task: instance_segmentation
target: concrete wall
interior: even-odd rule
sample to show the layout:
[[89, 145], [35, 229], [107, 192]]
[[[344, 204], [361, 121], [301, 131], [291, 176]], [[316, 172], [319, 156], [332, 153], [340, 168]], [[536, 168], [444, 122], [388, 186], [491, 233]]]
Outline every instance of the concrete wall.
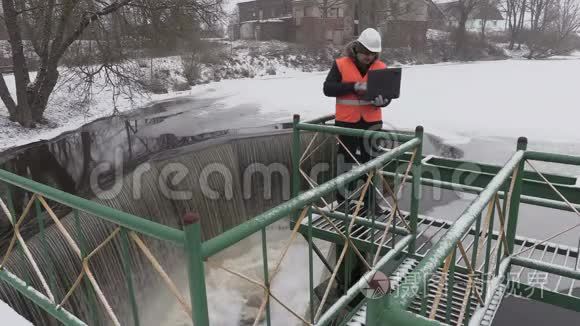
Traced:
[[274, 40], [289, 41], [290, 39], [289, 34], [288, 22], [273, 22], [263, 21], [259, 22], [253, 21], [251, 22], [244, 22], [239, 25], [240, 32], [239, 33], [240, 39], [253, 40]]
[[254, 20], [258, 19], [257, 7], [257, 3], [255, 1], [251, 2], [243, 2], [238, 4], [239, 12], [239, 21], [242, 22]]
[[334, 6], [327, 9], [327, 17], [323, 18], [324, 13], [319, 4], [318, 0], [301, 0], [293, 2], [292, 12], [295, 20], [295, 29], [296, 41], [300, 43], [311, 44], [330, 44], [341, 45], [351, 40], [353, 35], [353, 24], [352, 11], [348, 2], [339, 2]]
[[308, 17], [302, 17], [299, 24], [296, 25], [296, 41], [300, 43], [309, 44], [320, 44], [322, 45], [330, 43], [337, 45], [341, 45], [345, 43], [346, 37], [344, 27], [344, 18], [330, 18]]
[[286, 22], [265, 22], [259, 24], [258, 37], [259, 40], [276, 40], [287, 41], [289, 40], [288, 25]]
[[255, 1], [238, 3], [240, 22], [256, 20], [263, 20], [267, 19], [291, 16], [291, 7], [290, 0], [257, 0]]
[[256, 39], [255, 28], [255, 24], [257, 23], [251, 22], [240, 23], [240, 34], [239, 32], [240, 39]]

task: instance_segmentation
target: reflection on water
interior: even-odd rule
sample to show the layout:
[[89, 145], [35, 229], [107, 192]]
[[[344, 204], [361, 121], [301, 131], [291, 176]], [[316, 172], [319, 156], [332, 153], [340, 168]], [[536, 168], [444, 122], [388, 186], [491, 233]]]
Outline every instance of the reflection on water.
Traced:
[[[94, 198], [100, 189], [107, 189], [119, 174], [128, 174], [138, 165], [148, 161], [161, 152], [221, 137], [287, 128], [289, 124], [274, 123], [274, 119], [266, 115], [258, 117], [258, 109], [247, 106], [235, 108], [235, 114], [220, 111], [213, 100], [197, 100], [190, 98], [181, 98], [175, 100], [156, 103], [149, 107], [124, 115], [100, 119], [84, 126], [78, 130], [66, 133], [52, 140], [38, 142], [5, 151], [0, 155], [0, 168], [71, 193], [77, 194], [85, 198]], [[26, 203], [24, 192], [14, 191], [14, 206], [17, 213], [22, 211]], [[4, 239], [10, 239], [10, 228], [6, 219], [0, 219], [0, 249]], [[25, 237], [35, 233], [35, 224], [22, 226]], [[3, 194], [7, 190], [2, 186], [0, 190]]]
[[[213, 100], [195, 100], [188, 97], [171, 101], [161, 102], [127, 115], [100, 119], [50, 141], [43, 141], [5, 151], [0, 156], [1, 167], [40, 182], [47, 183], [65, 191], [78, 193], [86, 197], [95, 196], [88, 187], [91, 171], [100, 164], [108, 164], [117, 169], [123, 168], [126, 173], [139, 164], [147, 161], [160, 152], [170, 149], [177, 148], [215, 138], [245, 133], [281, 129], [289, 125], [277, 124], [267, 116], [258, 116], [258, 110], [249, 106], [235, 107], [235, 115], [228, 111], [224, 112], [213, 106]], [[106, 176], [102, 176], [100, 182], [106, 182]]]

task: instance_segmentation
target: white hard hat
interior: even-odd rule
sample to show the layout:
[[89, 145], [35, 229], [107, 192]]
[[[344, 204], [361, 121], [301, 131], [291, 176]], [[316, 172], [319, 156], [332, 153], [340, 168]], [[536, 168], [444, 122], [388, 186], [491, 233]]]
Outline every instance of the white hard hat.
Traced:
[[372, 28], [366, 28], [360, 35], [357, 41], [367, 48], [370, 52], [380, 53], [382, 50], [381, 37], [378, 31]]

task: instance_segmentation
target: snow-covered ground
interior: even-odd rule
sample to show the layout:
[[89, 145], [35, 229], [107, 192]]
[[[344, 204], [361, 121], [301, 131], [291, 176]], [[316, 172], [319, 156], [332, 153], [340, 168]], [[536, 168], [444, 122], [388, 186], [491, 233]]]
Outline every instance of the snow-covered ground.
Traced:
[[[463, 142], [472, 137], [515, 137], [523, 135], [538, 139], [550, 138], [556, 141], [578, 141], [580, 136], [577, 132], [577, 79], [580, 74], [580, 52], [574, 56], [558, 59], [537, 61], [519, 60], [496, 61], [461, 64], [441, 64], [404, 67], [402, 97], [384, 111], [385, 122], [395, 129], [412, 129], [417, 125], [423, 125], [427, 132], [442, 136], [449, 142]], [[305, 119], [332, 113], [334, 99], [322, 96], [322, 87], [326, 72], [306, 73], [290, 69], [280, 69], [277, 75], [222, 81], [196, 86], [189, 91], [135, 98], [133, 105], [125, 98], [117, 99], [117, 108], [121, 113], [150, 101], [163, 100], [178, 96], [191, 96], [195, 98], [213, 98], [217, 100], [215, 110], [233, 110], [241, 106], [253, 106], [265, 115], [274, 116], [276, 121], [289, 121], [293, 113], [300, 113]], [[30, 129], [22, 128], [7, 119], [5, 108], [0, 107], [0, 149], [24, 144], [35, 140], [48, 139], [100, 117], [110, 115], [113, 111], [112, 91], [106, 90], [95, 97], [95, 101], [82, 112], [69, 105], [59, 105], [69, 93], [62, 89], [54, 98], [46, 116], [57, 125]], [[10, 78], [6, 78], [9, 85], [13, 84]]]
[[[41, 140], [53, 138], [67, 131], [73, 130], [98, 118], [113, 115], [115, 107], [118, 112], [124, 112], [143, 105], [151, 101], [160, 100], [181, 95], [179, 92], [168, 94], [141, 96], [134, 97], [132, 103], [129, 98], [121, 97], [113, 101], [113, 89], [105, 89], [96, 94], [93, 101], [87, 105], [76, 104], [71, 90], [62, 85], [51, 98], [49, 105], [45, 113], [45, 117], [50, 123], [45, 125], [39, 125], [34, 129], [24, 128], [8, 119], [8, 111], [4, 105], [0, 102], [0, 150], [22, 145]], [[13, 75], [4, 76], [8, 87], [14, 95], [15, 85]]]
[[[318, 57], [312, 54], [304, 55], [302, 49], [293, 45], [277, 41], [260, 42], [256, 41], [237, 41], [210, 45], [205, 53], [194, 55], [174, 56], [158, 58], [139, 59], [126, 64], [124, 68], [132, 75], [145, 84], [153, 84], [157, 90], [167, 91], [167, 94], [153, 94], [141, 91], [121, 92], [103, 84], [103, 75], [95, 80], [90, 101], [82, 101], [84, 88], [74, 88], [75, 83], [70, 82], [73, 70], [61, 68], [61, 81], [69, 81], [65, 83], [59, 83], [54, 91], [44, 116], [48, 120], [48, 124], [38, 126], [34, 129], [23, 128], [8, 119], [8, 113], [4, 105], [0, 101], [0, 151], [12, 147], [44, 139], [50, 139], [99, 118], [145, 106], [149, 103], [190, 94], [186, 70], [194, 61], [195, 70], [194, 83], [201, 84], [219, 80], [247, 77], [251, 78], [275, 75], [291, 75], [296, 72], [322, 70], [326, 66], [324, 62], [330, 60], [333, 56], [332, 50], [319, 52], [324, 57]], [[15, 95], [15, 85], [13, 75], [7, 74], [4, 78], [11, 93]], [[0, 42], [0, 54], [6, 51], [4, 43]], [[35, 78], [35, 73], [31, 73], [31, 79]]]
[[[450, 143], [462, 143], [474, 137], [509, 137], [528, 136], [530, 141], [550, 139], [554, 141], [573, 142], [580, 140], [578, 129], [578, 79], [580, 75], [580, 56], [573, 60], [524, 61], [518, 60], [483, 62], [463, 64], [440, 64], [404, 67], [403, 87], [400, 99], [384, 110], [385, 123], [396, 129], [411, 130], [422, 124], [427, 132], [441, 136]], [[266, 77], [249, 80], [230, 80], [195, 87], [191, 94], [196, 97], [215, 98], [221, 110], [232, 110], [237, 107], [251, 105], [259, 108], [262, 113], [276, 116], [279, 121], [289, 121], [293, 113], [299, 113], [305, 119], [332, 113], [334, 109], [334, 99], [322, 96], [322, 87], [326, 73], [297, 73], [291, 75]]]

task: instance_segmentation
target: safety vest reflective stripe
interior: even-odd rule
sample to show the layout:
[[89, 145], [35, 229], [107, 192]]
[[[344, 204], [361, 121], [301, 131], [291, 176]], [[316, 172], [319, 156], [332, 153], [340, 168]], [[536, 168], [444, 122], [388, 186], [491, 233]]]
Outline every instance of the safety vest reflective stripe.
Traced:
[[372, 104], [372, 102], [371, 101], [359, 100], [351, 100], [347, 99], [337, 98], [337, 99], [336, 103], [339, 104], [353, 106], [367, 106]]
[[[362, 119], [367, 122], [374, 122], [382, 120], [382, 115], [381, 108], [374, 106], [371, 102], [367, 101], [361, 100], [357, 94], [351, 92], [336, 98], [336, 121], [356, 123]], [[347, 83], [368, 82], [368, 75], [362, 76], [353, 59], [349, 57], [343, 57], [336, 60], [336, 63], [341, 75], [343, 83]], [[385, 64], [378, 59], [369, 67], [369, 71], [386, 68]]]

